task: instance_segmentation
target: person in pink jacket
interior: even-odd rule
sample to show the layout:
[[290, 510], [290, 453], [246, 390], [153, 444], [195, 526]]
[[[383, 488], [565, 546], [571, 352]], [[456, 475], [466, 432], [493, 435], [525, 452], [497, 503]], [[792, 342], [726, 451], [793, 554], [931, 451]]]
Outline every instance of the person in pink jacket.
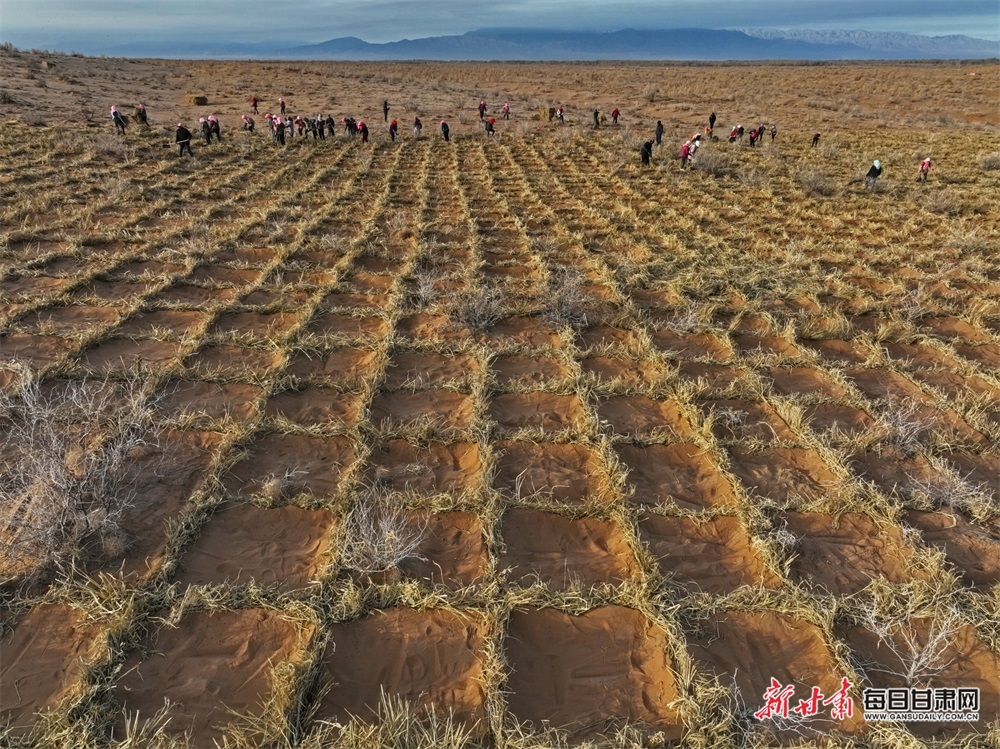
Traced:
[[927, 156], [920, 164], [918, 171], [918, 181], [922, 182], [926, 182], [931, 166], [931, 158]]

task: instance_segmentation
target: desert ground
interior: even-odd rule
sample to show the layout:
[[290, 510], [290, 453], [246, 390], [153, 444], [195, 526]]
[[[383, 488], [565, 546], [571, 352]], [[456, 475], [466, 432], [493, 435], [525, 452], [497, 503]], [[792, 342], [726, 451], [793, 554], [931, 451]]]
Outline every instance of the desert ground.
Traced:
[[[989, 747], [1000, 743], [1000, 64], [573, 64], [230, 62], [103, 59], [3, 48], [0, 65], [0, 745], [42, 747], [646, 747]], [[889, 689], [979, 689], [979, 719], [970, 723], [867, 720], [862, 689]], [[364, 118], [371, 142], [337, 133], [275, 145], [263, 122], [282, 96], [293, 114]], [[217, 114], [223, 138], [178, 158], [174, 129]], [[719, 123], [683, 172], [677, 149], [716, 111]], [[144, 101], [152, 126], [115, 134], [109, 107], [128, 113]], [[778, 125], [757, 148], [725, 138], [732, 126]], [[659, 119], [666, 131], [647, 168], [638, 155]], [[252, 94], [262, 102], [254, 134], [238, 129]], [[619, 107], [622, 122], [593, 129], [592, 111]], [[886, 168], [873, 190], [858, 182], [875, 158]], [[487, 138], [475, 107], [485, 99], [498, 134]], [[788, 709], [761, 713], [776, 682]], [[381, 101], [400, 123], [400, 138], [389, 141]], [[549, 122], [548, 107], [566, 106], [566, 124]], [[934, 159], [927, 183], [916, 182], [919, 162]]]

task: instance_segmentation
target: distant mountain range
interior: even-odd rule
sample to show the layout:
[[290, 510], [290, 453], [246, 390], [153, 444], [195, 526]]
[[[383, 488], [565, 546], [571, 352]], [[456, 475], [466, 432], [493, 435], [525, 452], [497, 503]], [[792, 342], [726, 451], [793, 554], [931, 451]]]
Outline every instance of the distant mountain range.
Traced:
[[345, 37], [279, 51], [279, 57], [333, 60], [395, 60], [418, 59], [449, 60], [529, 60], [552, 61], [589, 60], [812, 60], [975, 59], [1000, 57], [1000, 43], [964, 36], [931, 37], [898, 33], [884, 33], [861, 31], [830, 31], [717, 30], [694, 28], [690, 29], [642, 30], [628, 29], [611, 32], [580, 32], [502, 29], [481, 29], [460, 35], [431, 37], [384, 43], [369, 43], [354, 37]]
[[1000, 43], [966, 36], [930, 36], [862, 31], [783, 31], [752, 29], [724, 30], [695, 28], [687, 29], [644, 30], [628, 29], [610, 32], [586, 32], [510, 29], [481, 29], [459, 35], [439, 36], [372, 44], [356, 37], [340, 37], [316, 44], [260, 42], [252, 43], [183, 40], [161, 41], [132, 40], [103, 47], [103, 53], [115, 56], [227, 59], [372, 60], [518, 60], [535, 61], [642, 60], [716, 61], [731, 60], [809, 60], [987, 59], [1000, 57]]

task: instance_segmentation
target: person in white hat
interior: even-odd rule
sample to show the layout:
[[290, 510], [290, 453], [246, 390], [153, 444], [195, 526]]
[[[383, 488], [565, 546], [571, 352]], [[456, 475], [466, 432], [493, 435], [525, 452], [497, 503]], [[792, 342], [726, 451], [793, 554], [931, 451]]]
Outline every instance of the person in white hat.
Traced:
[[881, 163], [877, 158], [873, 163], [866, 175], [865, 180], [865, 185], [866, 189], [874, 189], [876, 184], [877, 179], [881, 176], [883, 171]]

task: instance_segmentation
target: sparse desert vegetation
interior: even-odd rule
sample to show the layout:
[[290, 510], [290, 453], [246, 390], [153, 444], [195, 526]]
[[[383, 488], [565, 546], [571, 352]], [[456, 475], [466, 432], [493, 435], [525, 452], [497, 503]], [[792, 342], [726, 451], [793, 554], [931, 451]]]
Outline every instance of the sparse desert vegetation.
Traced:
[[[1000, 743], [1000, 188], [996, 178], [996, 64], [705, 65], [196, 62], [92, 59], [4, 49], [0, 193], [0, 744], [29, 747], [563, 747], [985, 747]], [[973, 723], [866, 723], [861, 688], [980, 688], [980, 720]], [[372, 143], [336, 136], [275, 147], [266, 133], [236, 130], [251, 93], [269, 102], [283, 95], [296, 113], [365, 116]], [[853, 683], [854, 715], [758, 721], [771, 678], [795, 687], [795, 700]], [[675, 152], [714, 109], [719, 133], [736, 123], [778, 122], [775, 143], [705, 142], [692, 169], [680, 172]], [[221, 117], [224, 139], [180, 160], [171, 139], [176, 121], [195, 122], [206, 106]], [[154, 126], [115, 137], [107, 107], [145, 101]], [[514, 111], [487, 140], [474, 111], [480, 98]], [[660, 118], [667, 132], [647, 169], [636, 151]], [[887, 167], [879, 192], [853, 183], [876, 157]], [[624, 125], [592, 129], [591, 111], [618, 105]], [[383, 97], [403, 132], [394, 144], [380, 129]], [[566, 126], [537, 114], [566, 103]], [[916, 183], [917, 164], [934, 156], [929, 182]], [[442, 117], [454, 125], [448, 144], [435, 131]], [[421, 138], [408, 129], [414, 113], [425, 119]]]

